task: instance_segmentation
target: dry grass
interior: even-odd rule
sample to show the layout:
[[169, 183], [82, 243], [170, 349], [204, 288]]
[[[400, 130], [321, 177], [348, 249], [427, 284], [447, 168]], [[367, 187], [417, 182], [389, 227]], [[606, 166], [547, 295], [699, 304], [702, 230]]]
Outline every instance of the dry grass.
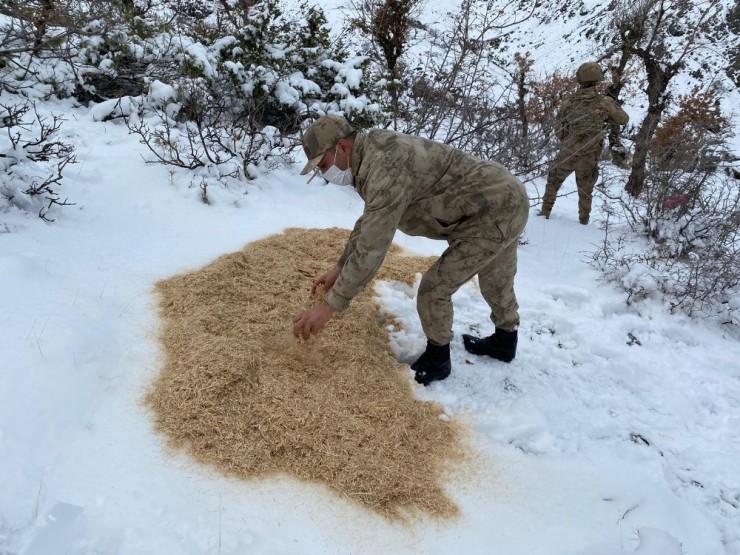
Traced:
[[[200, 270], [157, 283], [162, 321], [161, 341], [165, 355], [164, 366], [147, 398], [159, 430], [166, 436], [171, 447], [188, 451], [196, 460], [232, 476], [250, 480], [285, 474], [307, 482], [322, 483], [337, 493], [393, 519], [423, 513], [441, 517], [456, 516], [458, 507], [443, 493], [445, 473], [462, 455], [459, 431], [454, 424], [440, 420], [441, 406], [415, 398], [406, 367], [398, 364], [389, 350], [386, 332], [378, 325], [372, 286], [356, 299], [343, 317], [335, 317], [319, 335], [304, 343], [291, 337], [292, 316], [317, 301], [307, 298], [311, 281], [334, 264], [349, 234], [344, 230], [293, 229], [246, 246], [241, 252], [225, 255]], [[393, 246], [377, 279], [408, 281], [429, 266], [432, 259], [404, 256]]]

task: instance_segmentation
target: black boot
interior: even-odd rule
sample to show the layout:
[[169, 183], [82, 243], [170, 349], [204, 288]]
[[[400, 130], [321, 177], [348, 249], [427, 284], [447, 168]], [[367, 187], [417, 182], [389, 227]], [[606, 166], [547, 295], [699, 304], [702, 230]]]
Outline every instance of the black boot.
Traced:
[[497, 328], [494, 334], [488, 337], [480, 338], [470, 335], [465, 334], [462, 336], [466, 350], [471, 353], [477, 355], [486, 355], [505, 362], [509, 362], [515, 358], [518, 339], [518, 334], [516, 330], [509, 332]]
[[426, 386], [434, 381], [446, 379], [451, 372], [450, 348], [449, 345], [440, 346], [427, 342], [427, 347], [425, 351], [411, 366], [415, 373], [415, 380], [419, 383]]

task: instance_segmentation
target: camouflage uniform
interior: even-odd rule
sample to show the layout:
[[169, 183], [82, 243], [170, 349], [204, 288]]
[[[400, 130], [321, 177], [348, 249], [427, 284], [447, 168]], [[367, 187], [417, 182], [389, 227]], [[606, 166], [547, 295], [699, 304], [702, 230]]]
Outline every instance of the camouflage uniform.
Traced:
[[[561, 144], [560, 151], [549, 172], [540, 215], [549, 217], [559, 189], [564, 181], [571, 173], [575, 172], [579, 201], [579, 221], [584, 224], [588, 224], [591, 208], [593, 188], [598, 178], [598, 160], [604, 145], [603, 138], [603, 128], [606, 123], [626, 124], [630, 118], [614, 99], [598, 94], [594, 86], [579, 89], [561, 106], [557, 118], [557, 136]], [[585, 114], [581, 120], [588, 120], [585, 125], [592, 128], [580, 133], [571, 128], [579, 124], [568, 120], [568, 114]]]
[[527, 221], [529, 205], [524, 186], [502, 166], [494, 162], [484, 162], [449, 146], [421, 138], [383, 130], [372, 130], [355, 136], [351, 161], [354, 186], [365, 202], [364, 212], [355, 225], [339, 261], [342, 271], [325, 300], [335, 311], [344, 311], [352, 299], [369, 283], [380, 267], [397, 229], [411, 235], [447, 240], [449, 247], [424, 275], [419, 290], [417, 305], [424, 332], [431, 343], [444, 346], [452, 340], [452, 294], [475, 275], [479, 277], [480, 289], [491, 310], [491, 318], [497, 328], [514, 331], [519, 323], [518, 306], [513, 287], [516, 272], [518, 239]]

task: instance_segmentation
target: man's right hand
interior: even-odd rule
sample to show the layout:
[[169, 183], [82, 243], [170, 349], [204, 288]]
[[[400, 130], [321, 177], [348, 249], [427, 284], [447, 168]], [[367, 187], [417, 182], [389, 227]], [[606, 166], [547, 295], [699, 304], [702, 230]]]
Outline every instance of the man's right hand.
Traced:
[[316, 279], [312, 284], [311, 289], [311, 296], [314, 296], [318, 287], [322, 285], [324, 293], [328, 292], [337, 280], [342, 268], [339, 264], [338, 264], [321, 276]]

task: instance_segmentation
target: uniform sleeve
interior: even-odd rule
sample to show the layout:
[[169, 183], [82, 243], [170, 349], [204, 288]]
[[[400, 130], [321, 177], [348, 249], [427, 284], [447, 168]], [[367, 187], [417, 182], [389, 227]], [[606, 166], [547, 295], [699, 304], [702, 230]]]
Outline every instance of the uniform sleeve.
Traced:
[[618, 103], [609, 97], [604, 97], [606, 107], [608, 116], [610, 122], [620, 125], [624, 125], [628, 123], [629, 118], [628, 114], [624, 111]]
[[326, 302], [336, 311], [341, 312], [347, 308], [351, 300], [363, 290], [372, 279], [380, 268], [392, 241], [400, 220], [410, 201], [411, 188], [400, 185], [385, 172], [383, 176], [368, 176], [368, 193], [364, 213], [357, 222], [343, 253], [344, 259], [339, 277], [326, 298]]
[[362, 226], [363, 216], [360, 216], [356, 222], [352, 231], [345, 245], [343, 252], [338, 261], [339, 266], [344, 266], [348, 257], [355, 249], [359, 232]]

